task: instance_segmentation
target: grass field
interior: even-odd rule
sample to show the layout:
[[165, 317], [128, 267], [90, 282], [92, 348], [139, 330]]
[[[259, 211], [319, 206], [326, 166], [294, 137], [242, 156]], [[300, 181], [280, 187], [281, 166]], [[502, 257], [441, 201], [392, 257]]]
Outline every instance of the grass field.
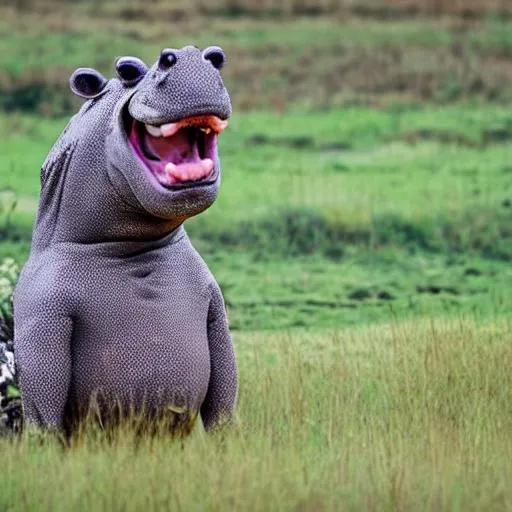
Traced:
[[[220, 281], [228, 302], [233, 329], [257, 329], [303, 327], [326, 327], [389, 319], [390, 314], [410, 316], [425, 313], [508, 313], [512, 298], [510, 261], [512, 257], [512, 189], [509, 140], [512, 136], [512, 114], [500, 105], [465, 105], [375, 109], [355, 107], [325, 111], [297, 109], [282, 115], [261, 111], [235, 115], [221, 145], [224, 170], [221, 196], [212, 209], [187, 224], [194, 242]], [[12, 256], [21, 261], [26, 257], [39, 184], [37, 168], [65, 123], [65, 119], [43, 119], [11, 113], [0, 118], [3, 127], [0, 147], [6, 171], [2, 173], [5, 209], [0, 230], [5, 240], [0, 246], [0, 256]], [[13, 200], [18, 201], [14, 213], [7, 215]]]
[[239, 428], [210, 438], [198, 436], [182, 444], [163, 437], [134, 440], [131, 431], [121, 431], [112, 442], [93, 428], [64, 450], [54, 439], [1, 440], [0, 510], [324, 510], [512, 510], [511, 376], [512, 354], [512, 9], [509, 1], [329, 0], [211, 0], [134, 2], [24, 0], [0, 5], [0, 260], [10, 256], [22, 265], [28, 254], [39, 186], [39, 166], [78, 103], [67, 90], [67, 79], [75, 67], [92, 65], [111, 77], [114, 56], [133, 53], [151, 63], [163, 46], [222, 44], [230, 59], [223, 76], [232, 93], [235, 113], [220, 142], [223, 176], [220, 198], [210, 210], [186, 223], [188, 232], [223, 288], [240, 365]]
[[448, 321], [429, 319], [313, 333], [240, 334], [236, 336], [241, 378], [239, 414], [240, 428], [211, 438], [195, 437], [182, 444], [165, 438], [134, 440], [128, 432], [119, 433], [110, 443], [92, 430], [65, 450], [50, 439], [40, 444], [0, 442], [3, 475], [0, 502], [3, 510], [235, 510], [451, 510], [455, 511], [508, 510], [512, 507], [512, 491], [510, 487], [512, 444], [509, 433], [512, 426], [511, 392], [512, 328], [510, 321], [473, 322], [468, 316]]

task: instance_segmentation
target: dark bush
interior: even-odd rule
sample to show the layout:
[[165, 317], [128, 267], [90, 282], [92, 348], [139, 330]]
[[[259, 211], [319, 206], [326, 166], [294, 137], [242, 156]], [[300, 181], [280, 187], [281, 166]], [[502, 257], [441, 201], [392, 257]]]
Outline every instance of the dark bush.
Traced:
[[66, 83], [61, 87], [43, 83], [36, 82], [32, 83], [14, 85], [0, 90], [0, 109], [7, 111], [19, 111], [32, 113], [36, 112], [54, 116], [69, 114], [76, 108]]
[[410, 247], [414, 247], [427, 250], [434, 249], [433, 235], [431, 226], [417, 224], [398, 217], [398, 216], [387, 215], [374, 219], [375, 240], [377, 245], [393, 245]]
[[342, 258], [348, 246], [369, 250], [386, 246], [435, 252], [458, 253], [472, 251], [491, 259], [512, 259], [512, 214], [509, 210], [491, 211], [470, 211], [454, 217], [429, 218], [413, 221], [394, 215], [383, 215], [375, 218], [372, 225], [361, 227], [331, 221], [320, 211], [301, 208], [278, 209], [262, 218], [236, 223], [229, 229], [209, 229], [203, 224], [200, 229], [194, 224], [189, 228], [193, 237], [209, 244], [216, 249], [238, 249], [255, 253], [259, 258], [274, 255], [293, 257], [318, 254], [334, 260]]

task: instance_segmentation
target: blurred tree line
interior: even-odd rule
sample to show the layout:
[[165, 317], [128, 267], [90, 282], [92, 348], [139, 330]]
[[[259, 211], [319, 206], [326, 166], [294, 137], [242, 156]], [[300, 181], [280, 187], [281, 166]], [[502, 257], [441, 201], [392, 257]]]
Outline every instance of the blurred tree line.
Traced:
[[353, 103], [378, 105], [388, 102], [450, 102], [478, 95], [486, 101], [510, 101], [512, 97], [512, 0], [146, 0], [3, 0], [0, 6], [0, 109], [52, 115], [69, 114], [78, 104], [69, 93], [66, 79], [77, 66], [92, 66], [111, 76], [113, 57], [131, 52], [151, 62], [164, 42], [208, 44], [212, 42], [223, 45], [236, 65], [226, 67], [225, 75], [238, 109], [269, 108], [281, 111], [291, 104], [302, 102], [321, 107]]

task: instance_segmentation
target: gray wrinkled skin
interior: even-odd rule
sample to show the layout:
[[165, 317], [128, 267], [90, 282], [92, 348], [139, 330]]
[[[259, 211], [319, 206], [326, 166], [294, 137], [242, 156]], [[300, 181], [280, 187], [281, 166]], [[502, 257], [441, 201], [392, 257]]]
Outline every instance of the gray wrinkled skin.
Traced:
[[48, 156], [42, 168], [40, 201], [30, 257], [21, 275], [15, 293], [15, 354], [22, 392], [26, 423], [58, 430], [74, 424], [94, 402], [105, 417], [111, 406], [159, 415], [171, 410], [193, 423], [199, 412], [206, 430], [233, 416], [237, 390], [236, 366], [222, 296], [217, 283], [187, 237], [181, 222], [211, 206], [216, 197], [221, 176], [217, 158], [212, 178], [198, 186], [169, 189], [159, 185], [130, 149], [122, 118], [127, 109], [138, 121], [168, 122], [199, 114], [213, 114], [225, 120], [231, 113], [230, 101], [218, 71], [194, 46], [176, 50], [177, 64], [164, 72], [155, 64], [136, 85], [127, 85], [121, 80], [111, 78], [98, 96], [86, 102], [70, 122]]

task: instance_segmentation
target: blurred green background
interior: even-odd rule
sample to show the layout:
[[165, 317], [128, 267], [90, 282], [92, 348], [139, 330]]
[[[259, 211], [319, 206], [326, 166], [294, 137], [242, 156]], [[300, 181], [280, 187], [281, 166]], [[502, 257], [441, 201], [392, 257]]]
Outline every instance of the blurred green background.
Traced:
[[77, 66], [94, 67], [112, 77], [114, 57], [132, 54], [152, 63], [163, 47], [222, 45], [230, 59], [223, 76], [232, 96], [235, 114], [221, 142], [223, 182], [220, 198], [210, 210], [187, 223], [189, 234], [223, 287], [233, 330], [251, 330], [330, 327], [422, 315], [470, 315], [477, 318], [506, 314], [512, 305], [512, 4], [511, 0], [184, 0], [108, 1], [3, 0], [0, 9], [0, 258], [11, 256], [22, 264], [28, 254], [39, 185], [39, 167], [69, 117], [81, 103], [68, 91], [67, 78]]

